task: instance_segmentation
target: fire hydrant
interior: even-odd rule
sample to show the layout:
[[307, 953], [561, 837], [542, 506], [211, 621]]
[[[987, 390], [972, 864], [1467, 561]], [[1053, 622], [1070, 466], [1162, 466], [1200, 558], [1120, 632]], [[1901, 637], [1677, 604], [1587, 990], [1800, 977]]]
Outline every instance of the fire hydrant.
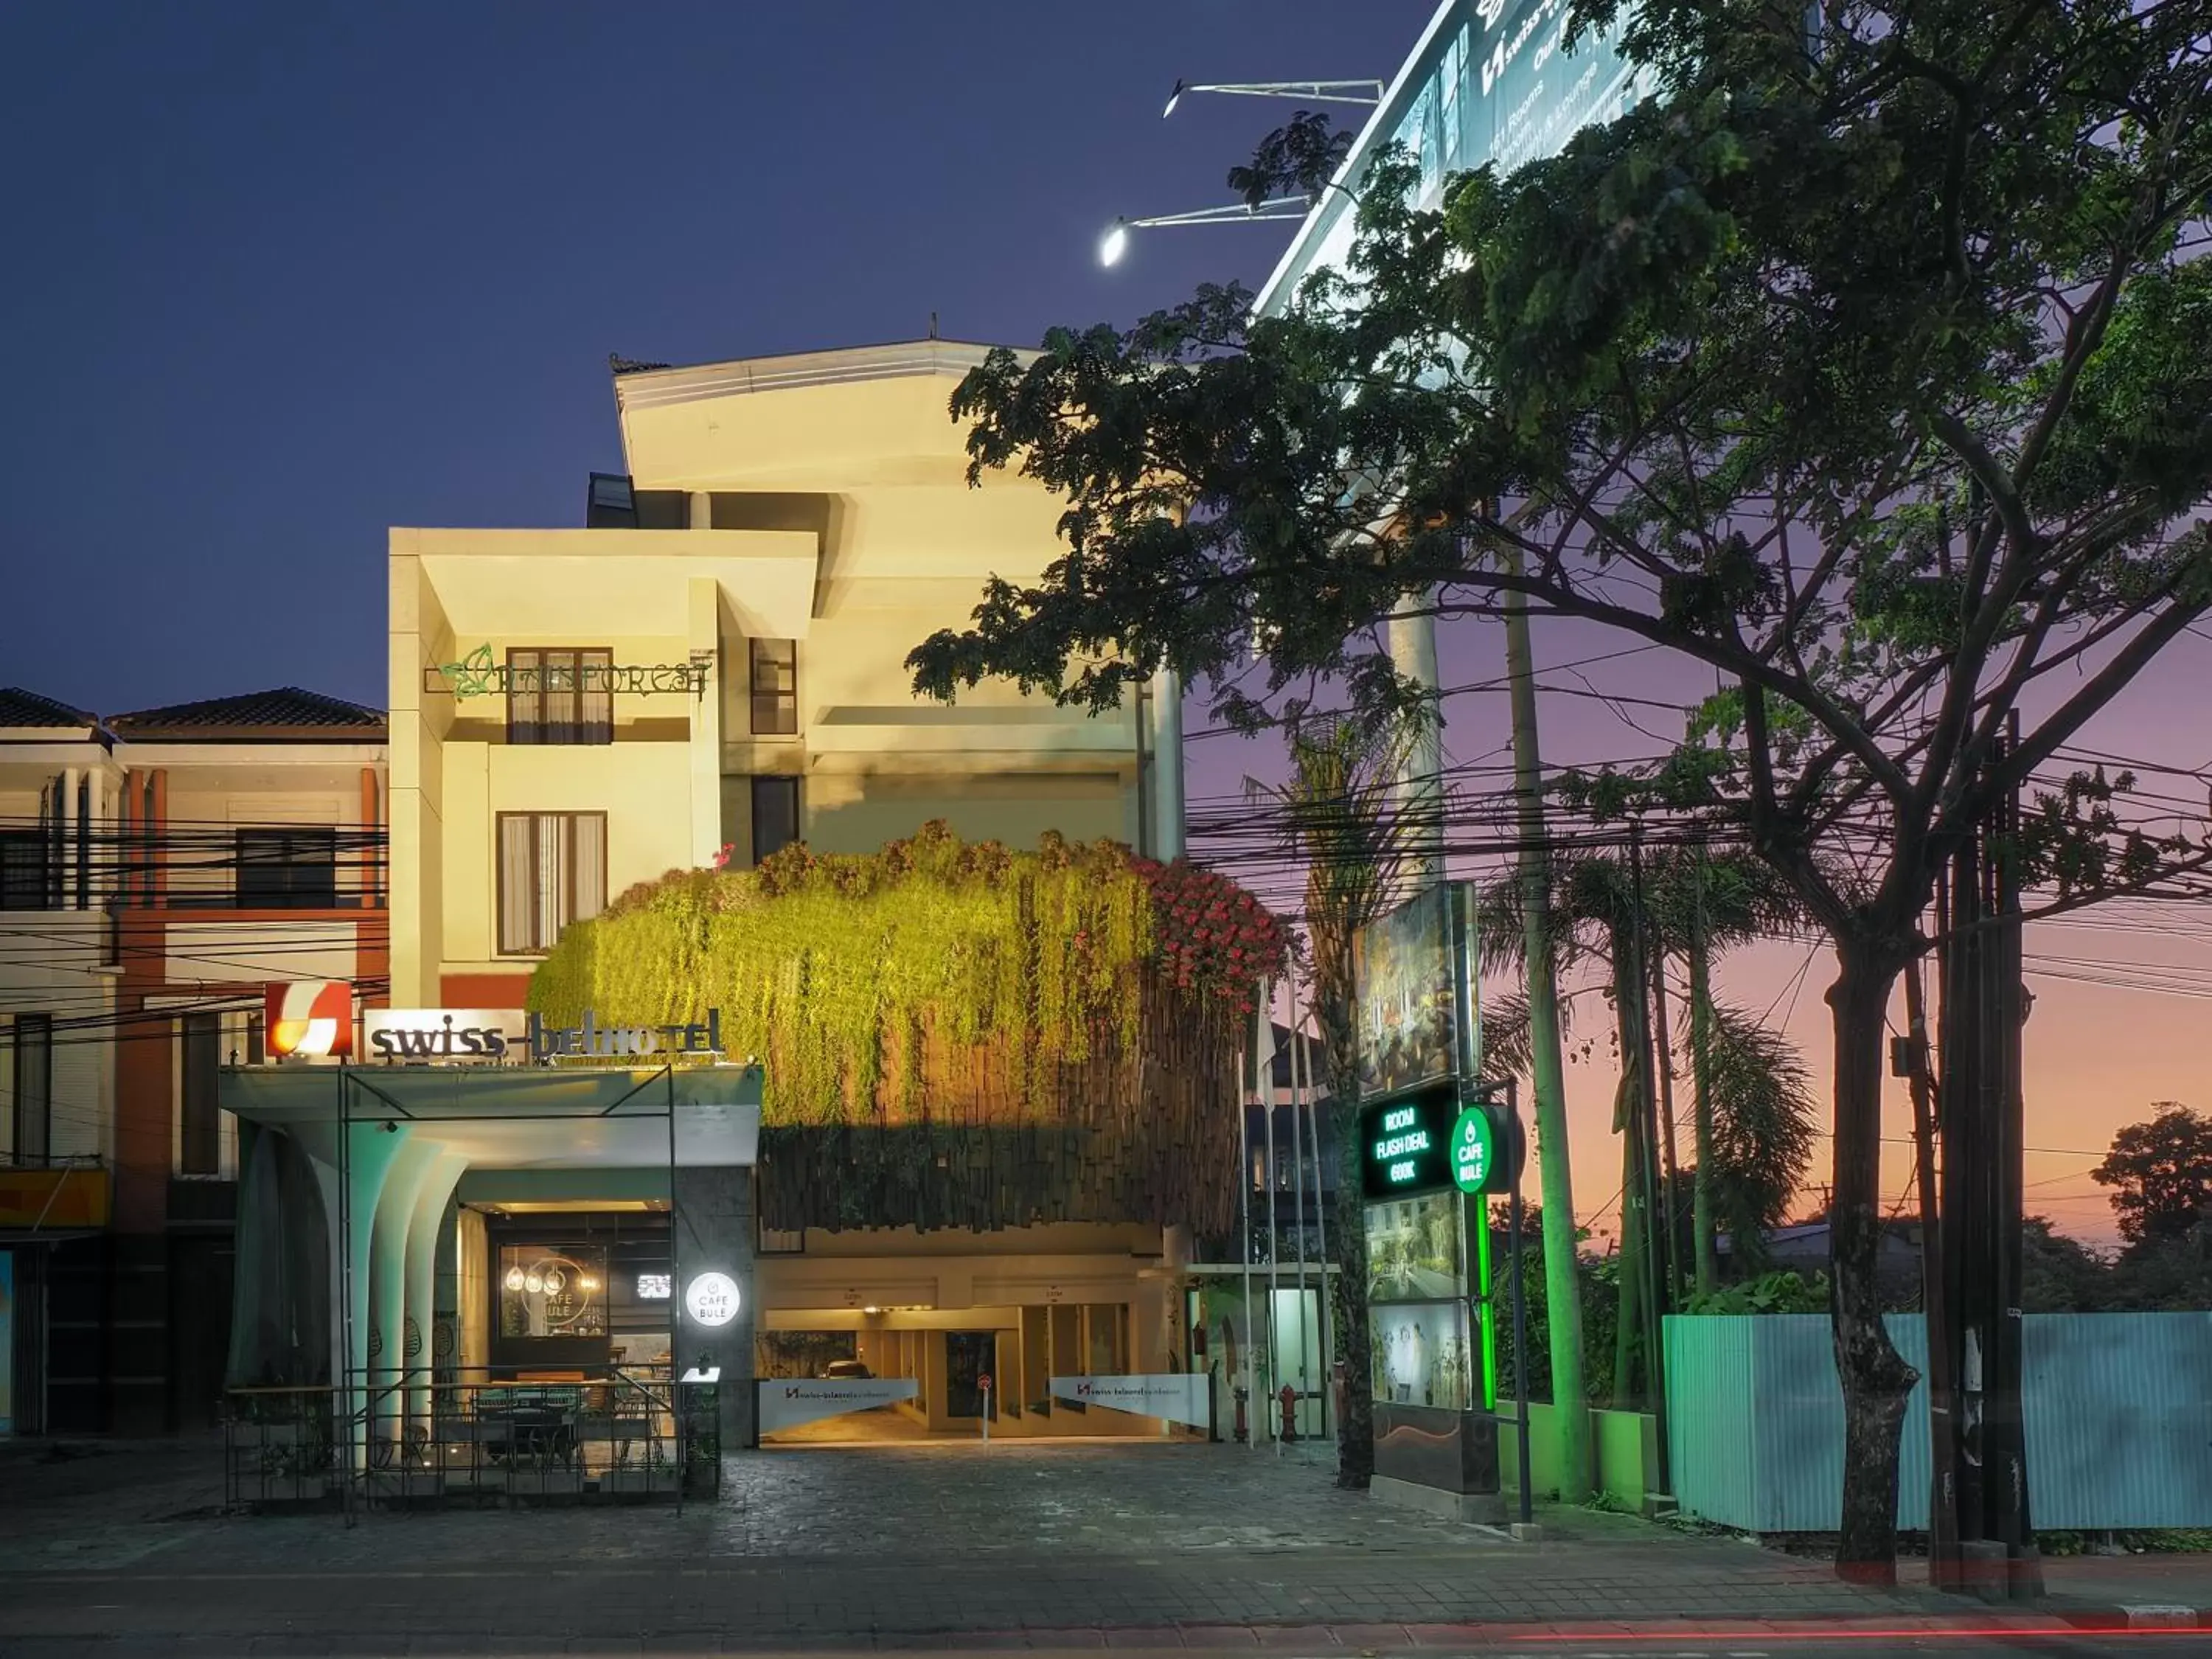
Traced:
[[1292, 1385], [1286, 1383], [1279, 1390], [1277, 1397], [1281, 1413], [1280, 1437], [1284, 1441], [1295, 1442], [1298, 1437], [1296, 1429], [1296, 1410], [1297, 1401], [1297, 1392]]

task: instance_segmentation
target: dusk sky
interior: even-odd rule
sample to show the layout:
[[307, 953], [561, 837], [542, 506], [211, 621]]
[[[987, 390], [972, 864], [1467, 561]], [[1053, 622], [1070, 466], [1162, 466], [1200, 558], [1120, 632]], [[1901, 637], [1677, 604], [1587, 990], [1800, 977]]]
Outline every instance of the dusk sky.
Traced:
[[[0, 314], [5, 315], [0, 547], [11, 586], [0, 621], [0, 679], [106, 713], [292, 683], [373, 703], [383, 697], [386, 526], [577, 525], [588, 472], [620, 465], [607, 354], [682, 363], [923, 337], [1030, 344], [1052, 323], [1126, 322], [1208, 280], [1261, 279], [1285, 240], [1285, 227], [1151, 232], [1109, 272], [1097, 264], [1097, 236], [1113, 218], [1224, 202], [1223, 173], [1293, 105], [1193, 98], [1167, 123], [1159, 110], [1173, 80], [1389, 76], [1431, 10], [1429, 0], [1151, 0], [1110, 8], [1026, 3], [573, 6], [224, 4], [110, 9], [31, 0], [0, 9], [0, 148], [11, 159]], [[2039, 977], [2028, 1054], [2029, 1206], [2092, 1237], [2109, 1234], [2109, 1210], [2084, 1173], [2117, 1127], [2169, 1097], [2212, 1107], [2201, 1001]], [[2212, 758], [2199, 696], [2212, 647], [2193, 639], [2094, 733], [2089, 747], [2196, 769]], [[1778, 945], [1744, 953], [1726, 971], [1734, 994], [1788, 1021], [1826, 1086], [1826, 960]], [[1578, 696], [1547, 705], [1548, 759], [1584, 763], [1647, 753], [1680, 724], [1667, 711]], [[2154, 933], [2039, 928], [2030, 955], [2170, 964], [2212, 990], [2203, 924], [2184, 917]], [[1595, 1212], [1618, 1182], [1607, 1073], [1578, 1066], [1571, 1078], [1579, 1194]], [[1697, 696], [1698, 676], [1648, 653], [1546, 678], [1546, 684], [1658, 699]], [[1241, 739], [1200, 737], [1190, 750], [1192, 797], [1219, 803], [1270, 758]], [[1449, 750], [1469, 762], [1504, 744], [1504, 697], [1481, 695], [1450, 706]], [[1499, 673], [1496, 640], [1475, 629], [1446, 641], [1447, 684]], [[1539, 662], [1555, 665], [1620, 649], [1619, 640], [1555, 627], [1539, 635]], [[1901, 1146], [1885, 1161], [1895, 1194], [1908, 1161]]]

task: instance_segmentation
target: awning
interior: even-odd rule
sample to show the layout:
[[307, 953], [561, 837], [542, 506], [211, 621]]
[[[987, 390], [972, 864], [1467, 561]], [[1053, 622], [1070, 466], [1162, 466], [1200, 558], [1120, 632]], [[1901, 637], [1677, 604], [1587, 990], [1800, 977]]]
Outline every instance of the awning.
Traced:
[[537, 1066], [345, 1066], [281, 1065], [225, 1069], [220, 1081], [220, 1104], [248, 1121], [289, 1130], [335, 1125], [342, 1116], [356, 1126], [391, 1123], [406, 1129], [409, 1139], [449, 1149], [472, 1168], [545, 1169], [750, 1166], [757, 1158], [763, 1075], [758, 1066], [724, 1065], [674, 1069]]

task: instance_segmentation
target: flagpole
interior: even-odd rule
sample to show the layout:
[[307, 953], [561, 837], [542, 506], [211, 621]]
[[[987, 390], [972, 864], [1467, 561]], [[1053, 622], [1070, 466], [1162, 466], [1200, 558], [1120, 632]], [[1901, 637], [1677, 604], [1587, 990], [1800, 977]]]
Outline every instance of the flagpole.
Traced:
[[1279, 1457], [1283, 1448], [1275, 1396], [1280, 1383], [1280, 1337], [1277, 1319], [1279, 1299], [1279, 1186], [1275, 1140], [1275, 1107], [1273, 986], [1269, 984], [1260, 1012], [1265, 1037], [1262, 1063], [1255, 1069], [1265, 1111], [1266, 1180], [1269, 1247], [1267, 1320], [1268, 1339], [1268, 1389], [1264, 1409]]
[[1241, 1048], [1237, 1057], [1239, 1158], [1239, 1233], [1245, 1333], [1245, 1363], [1246, 1437], [1248, 1446], [1256, 1443], [1251, 1432], [1249, 1407], [1252, 1394], [1253, 1366], [1252, 1352], [1255, 1327], [1252, 1314], [1252, 1294], [1250, 1203], [1252, 1174], [1249, 1150], [1249, 1100], [1244, 1085], [1246, 1052]]

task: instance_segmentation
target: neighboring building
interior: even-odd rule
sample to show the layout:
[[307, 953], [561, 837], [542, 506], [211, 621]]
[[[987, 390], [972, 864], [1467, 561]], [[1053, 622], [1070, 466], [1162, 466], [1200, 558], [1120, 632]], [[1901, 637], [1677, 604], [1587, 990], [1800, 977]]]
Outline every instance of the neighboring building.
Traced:
[[341, 979], [380, 999], [387, 969], [383, 889], [385, 726], [379, 711], [294, 688], [96, 718], [23, 692], [0, 693], [0, 1011], [9, 1018], [0, 1079], [10, 1092], [0, 1121], [0, 1244], [13, 1242], [16, 1346], [15, 1419], [18, 1431], [154, 1432], [214, 1421], [228, 1359], [237, 1133], [216, 1101], [217, 1069], [258, 1055], [264, 984], [273, 980]]
[[561, 530], [395, 529], [391, 535], [394, 1006], [519, 1006], [532, 966], [563, 927], [637, 882], [726, 856], [744, 865], [794, 839], [818, 852], [870, 851], [936, 818], [964, 836], [1030, 848], [1047, 829], [1080, 841], [1108, 836], [1164, 858], [1182, 850], [1179, 697], [1157, 684], [1138, 706], [1095, 718], [988, 682], [948, 707], [915, 698], [904, 659], [932, 631], [966, 623], [991, 575], [1031, 580], [1059, 555], [1057, 499], [1030, 481], [997, 473], [970, 488], [963, 430], [945, 411], [950, 393], [984, 348], [930, 341], [618, 374], [615, 386], [629, 473], [593, 477], [584, 528]]

